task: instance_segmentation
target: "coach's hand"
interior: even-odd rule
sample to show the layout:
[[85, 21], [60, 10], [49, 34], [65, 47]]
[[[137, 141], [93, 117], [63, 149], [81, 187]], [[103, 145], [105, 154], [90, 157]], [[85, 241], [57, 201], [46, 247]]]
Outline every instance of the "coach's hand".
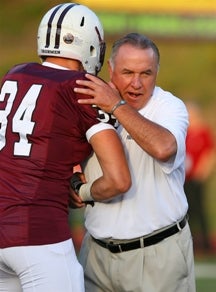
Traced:
[[78, 100], [78, 103], [83, 104], [89, 104], [96, 105], [104, 111], [108, 113], [111, 113], [113, 109], [118, 103], [121, 99], [121, 97], [117, 89], [113, 83], [111, 82], [107, 83], [99, 78], [90, 74], [86, 74], [85, 77], [86, 75], [87, 80], [76, 80], [76, 83], [80, 86], [73, 88], [75, 92], [83, 94], [92, 96], [92, 98], [87, 98], [89, 99], [84, 98]]

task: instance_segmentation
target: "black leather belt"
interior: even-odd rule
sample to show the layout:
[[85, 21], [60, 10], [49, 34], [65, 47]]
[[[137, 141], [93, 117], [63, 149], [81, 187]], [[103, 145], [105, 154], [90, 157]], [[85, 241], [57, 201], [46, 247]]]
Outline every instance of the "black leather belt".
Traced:
[[172, 226], [171, 227], [151, 236], [147, 237], [143, 237], [137, 240], [128, 242], [129, 243], [123, 243], [115, 244], [111, 242], [108, 243], [92, 237], [95, 242], [101, 246], [109, 250], [110, 252], [115, 253], [123, 252], [149, 246], [157, 243], [168, 237], [173, 235], [177, 233], [182, 229], [184, 228], [187, 222], [187, 216], [185, 216], [182, 221]]

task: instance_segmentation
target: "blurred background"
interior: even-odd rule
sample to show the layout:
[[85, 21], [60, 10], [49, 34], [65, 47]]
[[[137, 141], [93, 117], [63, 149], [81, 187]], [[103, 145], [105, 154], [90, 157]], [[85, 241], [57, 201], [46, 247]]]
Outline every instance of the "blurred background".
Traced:
[[[116, 1], [108, 0], [85, 0], [76, 2], [88, 6], [96, 12], [104, 26], [107, 49], [104, 67], [99, 76], [108, 81], [106, 61], [109, 55], [113, 41], [120, 36], [129, 32], [140, 32], [153, 39], [160, 49], [161, 61], [158, 83], [163, 89], [170, 91], [188, 104], [194, 103], [199, 110], [199, 126], [208, 129], [212, 146], [205, 163], [202, 161], [199, 178], [198, 191], [202, 188], [203, 192], [198, 198], [195, 193], [187, 194], [190, 204], [190, 211], [191, 225], [194, 241], [197, 284], [197, 291], [216, 291], [216, 174], [214, 160], [215, 150], [214, 146], [216, 134], [216, 0], [154, 0], [148, 1], [138, 0], [128, 1], [120, 0]], [[41, 0], [1, 0], [0, 19], [0, 78], [15, 64], [26, 62], [39, 62], [36, 50], [37, 28], [43, 14], [53, 6], [61, 3], [61, 1]], [[83, 211], [71, 210], [70, 219], [72, 235], [78, 252], [83, 233]], [[195, 144], [204, 150], [206, 141], [198, 139]]]

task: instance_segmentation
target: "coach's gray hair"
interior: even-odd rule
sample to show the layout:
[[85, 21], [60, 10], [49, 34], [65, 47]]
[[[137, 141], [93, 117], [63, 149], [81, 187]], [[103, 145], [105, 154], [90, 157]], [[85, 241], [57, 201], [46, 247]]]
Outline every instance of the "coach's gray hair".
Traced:
[[150, 39], [144, 35], [137, 33], [130, 33], [119, 39], [113, 44], [112, 49], [111, 55], [109, 60], [112, 67], [114, 67], [114, 61], [120, 47], [125, 44], [129, 44], [135, 47], [142, 49], [146, 49], [151, 48], [154, 52], [157, 60], [158, 66], [159, 68], [160, 58], [160, 53], [158, 48], [154, 42]]

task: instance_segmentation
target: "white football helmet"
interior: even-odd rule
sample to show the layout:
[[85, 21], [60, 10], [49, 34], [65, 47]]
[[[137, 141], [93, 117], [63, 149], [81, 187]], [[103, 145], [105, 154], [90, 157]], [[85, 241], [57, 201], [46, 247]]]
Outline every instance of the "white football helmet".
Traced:
[[64, 3], [66, 4], [61, 4], [54, 7], [47, 12], [42, 19], [38, 29], [38, 54], [40, 57], [47, 56], [52, 56], [61, 57], [79, 60], [87, 72], [93, 74], [97, 74], [100, 70], [103, 64], [105, 52], [104, 32], [101, 23], [95, 13], [85, 6], [74, 3]]

